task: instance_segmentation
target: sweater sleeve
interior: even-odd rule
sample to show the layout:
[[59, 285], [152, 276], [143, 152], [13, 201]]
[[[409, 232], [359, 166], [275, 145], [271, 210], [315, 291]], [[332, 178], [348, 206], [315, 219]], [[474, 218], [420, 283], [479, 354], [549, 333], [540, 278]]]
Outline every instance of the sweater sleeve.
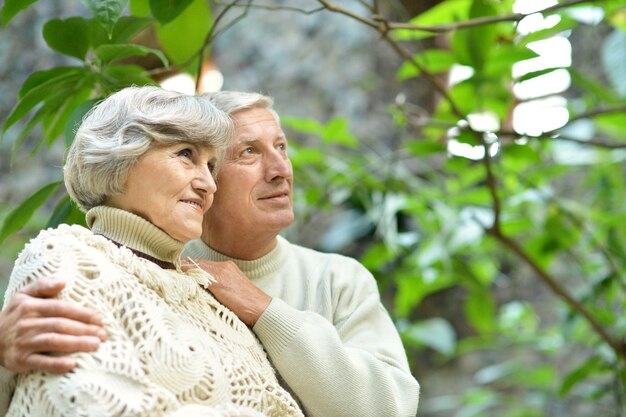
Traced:
[[315, 312], [297, 310], [280, 299], [274, 298], [253, 329], [262, 342], [278, 371], [300, 400], [308, 417], [377, 416], [411, 417], [416, 415], [419, 395], [419, 385], [409, 371], [405, 352], [395, 326], [381, 303], [375, 280], [368, 271], [354, 260], [350, 260], [340, 271], [329, 272], [334, 278], [332, 301], [334, 314], [333, 323]]
[[31, 372], [12, 377], [16, 384], [6, 417], [25, 417], [33, 415], [61, 416], [66, 415], [84, 416], [173, 417], [263, 417], [264, 415], [250, 409], [231, 405], [214, 407], [192, 404], [182, 405], [175, 395], [153, 381], [147, 373], [135, 346], [142, 341], [132, 340], [114, 310], [124, 310], [123, 305], [113, 305], [107, 294], [107, 287], [114, 278], [115, 270], [100, 268], [106, 263], [98, 262], [96, 250], [85, 245], [71, 233], [61, 233], [57, 230], [43, 232], [25, 247], [14, 266], [6, 296], [10, 297], [15, 291], [43, 275], [53, 279], [64, 279], [67, 283], [66, 287], [59, 295], [59, 299], [67, 299], [87, 305], [101, 313], [108, 337], [96, 352], [72, 354], [78, 365], [73, 371], [63, 374], [53, 374], [41, 372]]

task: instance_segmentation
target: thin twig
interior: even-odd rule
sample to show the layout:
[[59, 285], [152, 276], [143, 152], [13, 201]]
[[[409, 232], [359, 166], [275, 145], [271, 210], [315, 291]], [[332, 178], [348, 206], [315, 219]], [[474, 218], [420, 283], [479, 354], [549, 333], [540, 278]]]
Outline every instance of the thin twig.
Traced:
[[[516, 13], [504, 16], [493, 16], [481, 17], [459, 22], [447, 24], [433, 25], [417, 25], [409, 23], [395, 22], [388, 22], [389, 30], [413, 30], [429, 32], [437, 34], [444, 33], [460, 29], [489, 24], [505, 22], [519, 22], [529, 14]], [[530, 13], [531, 14], [540, 13], [549, 13], [559, 9], [569, 7], [583, 3], [595, 2], [597, 0], [572, 0], [572, 1], [560, 3], [536, 12]]]
[[622, 105], [613, 107], [605, 108], [599, 108], [595, 109], [575, 115], [570, 118], [570, 123], [577, 120], [589, 118], [593, 118], [593, 117], [606, 114], [621, 113], [626, 113], [626, 105]]
[[541, 139], [560, 140], [564, 141], [573, 142], [581, 145], [585, 145], [603, 148], [610, 149], [626, 149], [626, 143], [620, 143], [610, 142], [605, 140], [599, 139], [594, 139], [586, 140], [559, 135], [555, 136], [542, 135], [537, 138]]
[[404, 59], [412, 63], [433, 86], [437, 92], [443, 96], [450, 104], [451, 109], [459, 119], [465, 119], [466, 115], [459, 109], [449, 95], [447, 89], [428, 71], [414, 58], [410, 52], [405, 49], [396, 41], [389, 36], [389, 32], [386, 20], [379, 20], [378, 23], [367, 19], [350, 11], [333, 4], [326, 0], [317, 0], [330, 11], [342, 14], [373, 28], [378, 31], [388, 44]]
[[[220, 33], [216, 31], [216, 29], [221, 21], [231, 8], [238, 4], [238, 0], [234, 0], [223, 8], [215, 19], [212, 26], [203, 43], [203, 45], [197, 55], [199, 61], [197, 70], [195, 86], [196, 91], [199, 91], [202, 73], [203, 61], [204, 55], [208, 47], [212, 42], [215, 36], [215, 33]], [[248, 1], [249, 4], [251, 0]]]
[[[234, 4], [233, 7], [245, 7], [251, 9], [258, 9], [276, 11], [287, 11], [301, 13], [307, 15], [311, 15], [325, 10], [325, 7], [320, 7], [313, 9], [304, 9], [291, 6], [276, 6], [266, 5], [252, 4], [246, 5]], [[214, 3], [221, 6], [228, 5], [219, 1], [215, 1]]]
[[359, 15], [341, 7], [331, 3], [325, 0], [317, 0], [326, 9], [332, 12], [342, 14], [360, 22], [366, 25], [378, 30], [380, 25], [376, 22]]

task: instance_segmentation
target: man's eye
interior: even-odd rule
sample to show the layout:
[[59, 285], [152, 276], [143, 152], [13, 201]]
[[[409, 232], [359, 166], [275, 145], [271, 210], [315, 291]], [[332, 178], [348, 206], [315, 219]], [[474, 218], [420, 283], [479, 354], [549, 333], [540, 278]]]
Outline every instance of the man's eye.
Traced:
[[177, 153], [177, 155], [186, 158], [191, 159], [193, 153], [190, 149], [186, 148]]
[[249, 147], [249, 148], [244, 149], [242, 153], [245, 154], [253, 154], [254, 151], [253, 148]]
[[208, 161], [207, 165], [210, 173], [214, 173], [216, 166], [215, 162], [213, 161], [209, 162]]

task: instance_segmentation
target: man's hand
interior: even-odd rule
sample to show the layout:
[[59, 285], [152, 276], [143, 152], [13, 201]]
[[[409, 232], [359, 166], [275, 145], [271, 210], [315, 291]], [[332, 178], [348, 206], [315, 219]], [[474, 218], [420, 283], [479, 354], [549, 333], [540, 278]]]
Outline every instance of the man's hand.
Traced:
[[6, 307], [0, 314], [0, 365], [14, 372], [24, 372], [34, 370], [58, 373], [68, 372], [77, 365], [72, 358], [52, 356], [48, 353], [71, 353], [83, 351], [95, 351], [106, 338], [106, 333], [102, 327], [101, 318], [97, 313], [69, 301], [53, 299], [65, 286], [65, 282], [55, 281], [41, 278], [13, 295]]
[[208, 288], [218, 301], [235, 313], [246, 325], [252, 327], [265, 310], [270, 303], [272, 298], [254, 285], [244, 273], [232, 261], [220, 262], [214, 262], [198, 259], [193, 259], [184, 266], [182, 270], [186, 270], [197, 267], [193, 264], [195, 264], [216, 278], [217, 282], [209, 286]]

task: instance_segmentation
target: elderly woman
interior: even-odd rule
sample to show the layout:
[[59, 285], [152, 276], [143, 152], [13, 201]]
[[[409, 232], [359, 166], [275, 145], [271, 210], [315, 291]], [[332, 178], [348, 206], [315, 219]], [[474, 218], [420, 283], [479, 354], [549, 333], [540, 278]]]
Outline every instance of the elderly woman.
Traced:
[[198, 268], [182, 273], [179, 259], [184, 243], [201, 235], [203, 215], [211, 204], [216, 187], [213, 177], [216, 164], [233, 131], [232, 120], [207, 100], [151, 87], [131, 87], [116, 93], [96, 106], [86, 117], [78, 130], [65, 164], [65, 183], [70, 196], [85, 213], [90, 230], [77, 225], [62, 225], [42, 232], [25, 247], [15, 264], [5, 299], [42, 275], [69, 280], [60, 297], [98, 309], [109, 336], [96, 352], [74, 354], [77, 366], [72, 372], [60, 375], [37, 372], [22, 374], [13, 379], [10, 386], [0, 386], [0, 392], [14, 392], [9, 405], [0, 398], [0, 413], [9, 416], [186, 416], [303, 416], [297, 404], [280, 385], [260, 344], [248, 328], [204, 288], [214, 279]]

